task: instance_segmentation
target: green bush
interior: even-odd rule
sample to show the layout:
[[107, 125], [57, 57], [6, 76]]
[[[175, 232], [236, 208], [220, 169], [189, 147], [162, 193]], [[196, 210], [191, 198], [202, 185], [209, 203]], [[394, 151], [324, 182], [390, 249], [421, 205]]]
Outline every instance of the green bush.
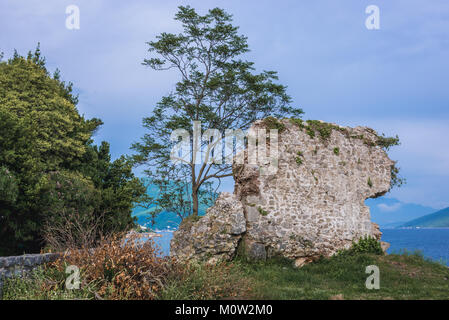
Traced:
[[274, 129], [278, 130], [279, 133], [283, 132], [286, 128], [284, 124], [276, 118], [275, 117], [269, 116], [262, 121], [268, 130]]
[[[38, 46], [35, 52], [23, 57], [16, 53], [7, 61], [0, 61], [0, 235], [0, 255], [15, 255], [25, 253], [38, 253], [45, 246], [43, 230], [51, 212], [61, 208], [74, 208], [91, 206], [95, 216], [103, 215], [102, 226], [107, 232], [128, 230], [134, 226], [134, 221], [131, 215], [134, 204], [140, 202], [145, 195], [145, 186], [133, 175], [131, 162], [123, 156], [112, 162], [108, 143], [103, 141], [99, 147], [93, 144], [93, 135], [102, 124], [100, 119], [87, 119], [79, 113], [77, 108], [78, 98], [72, 91], [72, 83], [68, 84], [61, 80], [59, 70], [51, 75], [45, 66], [45, 61]], [[49, 174], [53, 172], [64, 172], [68, 182], [80, 182], [73, 188], [59, 180], [52, 180], [53, 187], [49, 188]], [[79, 194], [82, 190], [92, 189], [96, 191], [95, 200], [84, 204], [83, 197], [91, 198], [91, 193]], [[63, 186], [55, 188], [59, 183]]]
[[18, 194], [18, 185], [17, 180], [11, 171], [6, 168], [7, 167], [1, 166], [0, 167], [0, 201], [3, 201], [7, 203], [13, 203], [16, 201]]
[[291, 118], [289, 119], [292, 124], [296, 125], [300, 128], [303, 129], [304, 127], [304, 121], [302, 119], [298, 118]]
[[79, 300], [94, 299], [94, 294], [95, 288], [94, 283], [85, 284], [78, 289], [70, 290], [65, 288], [65, 282], [67, 275], [64, 271], [60, 271], [55, 268], [48, 268], [44, 266], [43, 267], [39, 267], [25, 277], [19, 276], [11, 278], [5, 280], [3, 290], [2, 300]]
[[362, 237], [361, 236], [357, 242], [353, 241], [352, 244], [351, 248], [347, 250], [342, 250], [338, 252], [338, 255], [350, 255], [363, 254], [367, 253], [368, 254], [383, 255], [384, 253], [381, 246], [379, 241], [372, 237], [366, 236]]

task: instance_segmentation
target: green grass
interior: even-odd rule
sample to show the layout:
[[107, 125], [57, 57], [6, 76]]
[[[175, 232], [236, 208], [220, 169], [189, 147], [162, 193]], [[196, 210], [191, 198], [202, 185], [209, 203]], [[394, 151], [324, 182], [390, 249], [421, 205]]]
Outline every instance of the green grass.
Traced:
[[216, 266], [207, 265], [196, 263], [192, 263], [187, 265], [183, 276], [178, 276], [170, 277], [164, 289], [157, 299], [166, 300], [213, 300], [250, 298], [249, 294], [250, 290], [250, 282], [243, 278], [239, 268], [231, 263], [223, 263]]
[[5, 279], [2, 299], [5, 300], [88, 300], [96, 298], [94, 297], [95, 284], [85, 284], [78, 290], [71, 290], [65, 289], [61, 286], [61, 282], [64, 283], [67, 276], [65, 273], [60, 272], [53, 268], [46, 268], [39, 267], [26, 277], [20, 277]]
[[[299, 269], [294, 267], [292, 261], [284, 259], [273, 259], [263, 262], [253, 262], [238, 258], [231, 263], [225, 263], [216, 267], [197, 265], [186, 266], [186, 270], [181, 275], [170, 278], [158, 299], [293, 299], [297, 300], [320, 299], [349, 299], [353, 300], [366, 299], [449, 299], [449, 268], [439, 263], [426, 260], [421, 254], [404, 252], [400, 254], [380, 255], [353, 250], [344, 252], [330, 258], [322, 258]], [[51, 289], [52, 279], [56, 279], [58, 283], [64, 274], [56, 274], [50, 268], [45, 271], [39, 269], [35, 272], [33, 280], [18, 278], [6, 281], [3, 298], [11, 300], [26, 299], [95, 299], [95, 284], [85, 285], [79, 290], [66, 290], [57, 285]], [[377, 265], [380, 271], [380, 290], [365, 288], [365, 281], [370, 274], [365, 274], [365, 268], [370, 265]]]
[[[449, 299], [449, 269], [441, 264], [425, 260], [420, 254], [403, 254], [379, 255], [362, 253], [351, 255], [340, 255], [329, 258], [324, 258], [298, 269], [293, 266], [291, 261], [279, 259], [256, 263], [238, 262], [238, 268], [252, 281], [254, 298], [261, 299], [329, 299], [338, 296], [348, 299]], [[370, 265], [375, 265], [379, 267], [380, 273], [380, 290], [374, 289], [370, 290], [365, 287], [365, 282], [369, 274], [365, 274], [365, 268]]]

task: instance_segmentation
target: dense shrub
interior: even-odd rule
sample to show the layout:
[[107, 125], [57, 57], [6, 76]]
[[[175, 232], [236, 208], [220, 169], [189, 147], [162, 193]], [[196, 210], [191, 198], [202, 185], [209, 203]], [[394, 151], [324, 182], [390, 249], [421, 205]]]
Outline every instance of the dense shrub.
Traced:
[[[97, 193], [95, 205], [92, 209], [95, 217], [104, 216], [102, 227], [108, 232], [129, 230], [134, 224], [131, 214], [133, 205], [141, 200], [145, 194], [145, 186], [133, 175], [131, 163], [123, 156], [112, 162], [108, 143], [102, 142], [101, 146], [93, 145], [92, 136], [103, 123], [98, 119], [85, 119], [77, 110], [78, 97], [72, 93], [72, 83], [68, 84], [61, 80], [58, 70], [52, 76], [45, 66], [45, 61], [38, 46], [35, 52], [23, 57], [16, 53], [7, 61], [0, 61], [0, 255], [12, 255], [39, 252], [44, 245], [44, 225], [51, 218], [47, 216], [53, 212], [47, 208], [74, 208], [74, 199], [81, 199], [77, 192], [85, 188], [75, 188], [72, 195], [70, 187], [65, 189], [63, 198], [52, 197], [48, 187], [49, 173], [56, 172], [64, 173], [69, 181], [80, 181], [89, 188], [94, 187]], [[83, 202], [76, 200], [78, 204]]]
[[42, 234], [48, 248], [60, 252], [68, 249], [91, 248], [95, 246], [102, 236], [106, 235], [104, 232], [104, 218], [103, 214], [95, 211], [98, 202], [100, 202], [100, 192], [96, 189], [91, 181], [78, 174], [70, 172], [50, 172], [45, 179], [41, 199], [46, 202], [44, 213], [45, 213]]
[[0, 167], [0, 201], [4, 201], [6, 203], [13, 203], [16, 201], [18, 194], [18, 189], [17, 180], [11, 171], [6, 168], [7, 167], [1, 166]]
[[80, 290], [66, 290], [64, 285], [67, 275], [64, 270], [60, 270], [43, 266], [40, 266], [25, 277], [19, 276], [11, 278], [5, 279], [1, 299], [6, 300], [42, 300], [93, 299], [94, 297], [95, 288], [94, 283], [86, 284], [81, 287]]
[[[178, 262], [172, 258], [161, 256], [152, 241], [141, 241], [136, 234], [125, 238], [115, 237], [101, 242], [97, 248], [93, 249], [71, 250], [57, 260], [38, 269], [28, 277], [17, 277], [6, 281], [3, 299], [126, 299], [136, 300], [169, 299], [214, 299], [243, 298], [248, 297], [250, 292], [248, 280], [244, 278], [239, 269], [232, 264], [224, 263], [213, 265], [191, 262]], [[80, 272], [80, 289], [66, 289], [66, 280], [68, 276], [66, 272], [68, 266], [77, 266]]]
[[379, 241], [372, 237], [366, 236], [362, 237], [360, 237], [358, 241], [353, 241], [352, 244], [351, 248], [347, 250], [343, 250], [339, 251], [338, 255], [350, 255], [368, 253], [368, 254], [383, 255], [384, 253], [382, 249]]
[[[80, 271], [81, 287], [95, 287], [94, 297], [98, 299], [155, 299], [163, 288], [167, 278], [173, 271], [174, 263], [170, 258], [162, 258], [152, 241], [142, 241], [136, 236], [132, 236], [125, 239], [116, 236], [107, 240], [103, 240], [97, 248], [91, 249], [73, 250], [48, 266], [62, 272], [70, 265], [77, 266]], [[59, 282], [58, 286], [64, 286], [64, 282]]]

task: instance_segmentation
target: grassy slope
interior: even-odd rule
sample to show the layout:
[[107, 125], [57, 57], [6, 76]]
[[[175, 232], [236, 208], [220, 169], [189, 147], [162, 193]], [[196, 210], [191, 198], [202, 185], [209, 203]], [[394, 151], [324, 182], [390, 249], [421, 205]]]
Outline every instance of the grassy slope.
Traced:
[[449, 208], [445, 208], [445, 209], [439, 211], [408, 222], [402, 225], [401, 227], [435, 227], [433, 228], [449, 227]]
[[[336, 256], [329, 259], [322, 259], [298, 269], [293, 267], [291, 261], [281, 260], [274, 260], [256, 263], [238, 259], [231, 263], [227, 263], [211, 269], [200, 265], [187, 270], [187, 278], [174, 278], [166, 285], [166, 289], [160, 294], [159, 299], [356, 299], [449, 299], [449, 268], [441, 264], [423, 259], [419, 254], [394, 254], [383, 256], [363, 253], [352, 255]], [[53, 275], [51, 269], [43, 273], [38, 273], [37, 281], [19, 279], [7, 281], [4, 298], [9, 299], [95, 299], [94, 293], [97, 289], [93, 283], [86, 287], [69, 292], [61, 288], [42, 291], [44, 282], [47, 288], [52, 287], [51, 282], [42, 280], [61, 278], [63, 284], [65, 275]], [[380, 270], [380, 290], [368, 290], [365, 286], [365, 281], [369, 275], [364, 272], [367, 265], [377, 265]]]
[[[411, 254], [379, 256], [367, 254], [361, 254], [354, 256], [334, 257], [330, 259], [326, 259], [307, 265], [300, 269], [295, 269], [289, 261], [273, 261], [255, 264], [241, 262], [237, 266], [246, 276], [253, 280], [253, 297], [260, 299], [333, 299], [337, 298], [350, 299], [449, 299], [449, 268], [440, 264], [423, 259], [421, 255]], [[380, 290], [368, 290], [365, 286], [366, 279], [369, 275], [364, 272], [367, 265], [377, 265], [380, 270]]]

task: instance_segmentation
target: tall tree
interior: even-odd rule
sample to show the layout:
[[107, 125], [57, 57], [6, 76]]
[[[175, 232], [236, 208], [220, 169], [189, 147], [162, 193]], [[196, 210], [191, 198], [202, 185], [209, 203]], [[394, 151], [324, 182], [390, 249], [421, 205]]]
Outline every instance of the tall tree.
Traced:
[[[136, 165], [146, 165], [146, 173], [154, 183], [161, 187], [160, 202], [167, 210], [187, 210], [183, 215], [198, 214], [199, 206], [199, 194], [209, 183], [232, 175], [230, 164], [211, 160], [220, 157], [222, 152], [213, 150], [217, 139], [200, 142], [207, 148], [202, 164], [197, 164], [197, 155], [193, 148], [198, 141], [194, 141], [193, 126], [194, 121], [201, 121], [201, 135], [208, 129], [216, 129], [223, 133], [226, 129], [248, 129], [252, 122], [269, 116], [282, 117], [288, 115], [298, 117], [302, 114], [302, 109], [291, 107], [291, 98], [286, 92], [286, 86], [275, 83], [278, 79], [276, 72], [272, 71], [255, 72], [254, 63], [243, 59], [242, 55], [249, 51], [246, 37], [238, 33], [238, 28], [232, 25], [232, 16], [220, 8], [210, 9], [206, 15], [200, 15], [190, 6], [180, 6], [174, 20], [182, 22], [183, 32], [179, 34], [163, 33], [156, 37], [156, 41], [148, 42], [151, 57], [145, 59], [143, 64], [155, 70], [175, 69], [180, 77], [173, 92], [163, 97], [154, 109], [151, 116], [144, 118], [143, 125], [148, 131], [139, 142], [133, 144], [132, 148], [138, 153], [133, 157]], [[190, 153], [176, 164], [170, 160], [171, 151], [175, 141], [171, 141], [171, 133], [176, 129], [183, 129], [190, 133]], [[189, 193], [187, 197], [176, 197], [180, 192]]]
[[[133, 226], [131, 212], [134, 202], [139, 201], [145, 190], [139, 180], [132, 174], [130, 162], [122, 157], [111, 163], [108, 144], [104, 143], [98, 148], [92, 144], [92, 136], [102, 123], [99, 119], [85, 119], [78, 111], [76, 105], [79, 99], [72, 92], [72, 84], [61, 81], [58, 70], [51, 76], [45, 66], [45, 61], [38, 46], [35, 52], [23, 57], [16, 53], [7, 61], [0, 63], [0, 255], [39, 251], [43, 245], [43, 227], [50, 215], [56, 215], [63, 211], [67, 213], [78, 211], [77, 214], [101, 215], [104, 219], [102, 231], [123, 231]], [[87, 205], [81, 196], [96, 200]], [[86, 209], [81, 210], [77, 204], [84, 201]]]

